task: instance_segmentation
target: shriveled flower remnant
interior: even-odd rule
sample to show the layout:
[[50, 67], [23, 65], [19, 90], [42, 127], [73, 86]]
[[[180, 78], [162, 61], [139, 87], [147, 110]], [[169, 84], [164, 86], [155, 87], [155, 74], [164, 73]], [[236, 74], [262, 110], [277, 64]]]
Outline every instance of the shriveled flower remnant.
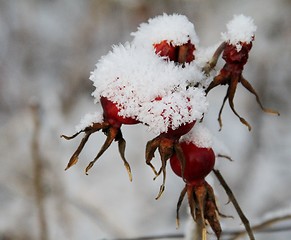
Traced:
[[[186, 192], [193, 219], [201, 224], [203, 240], [206, 240], [206, 227], [208, 223], [219, 239], [221, 232], [219, 220], [219, 213], [212, 187], [205, 181], [205, 177], [213, 170], [215, 159], [214, 153], [208, 140], [197, 133], [201, 127], [196, 125], [202, 120], [208, 109], [207, 93], [216, 86], [222, 84], [229, 85], [219, 116], [219, 122], [222, 126], [220, 116], [224, 103], [228, 98], [232, 110], [250, 130], [250, 125], [238, 115], [233, 106], [233, 99], [238, 82], [242, 83], [246, 88], [256, 96], [257, 100], [264, 111], [277, 113], [263, 108], [256, 93], [248, 82], [242, 76], [243, 68], [247, 61], [256, 28], [251, 18], [242, 15], [236, 16], [227, 26], [228, 32], [223, 34], [223, 43], [209, 55], [209, 49], [206, 57], [202, 48], [199, 48], [199, 40], [194, 26], [185, 16], [176, 14], [170, 15], [164, 14], [141, 24], [136, 32], [132, 33], [134, 41], [117, 45], [106, 55], [100, 59], [90, 77], [96, 89], [92, 94], [95, 99], [95, 103], [100, 103], [104, 111], [86, 115], [76, 129], [76, 133], [71, 136], [61, 135], [66, 139], [72, 139], [84, 132], [84, 136], [69, 162], [66, 169], [77, 163], [79, 156], [91, 134], [101, 130], [107, 137], [99, 152], [86, 168], [86, 174], [114, 141], [118, 142], [119, 152], [131, 181], [132, 177], [130, 166], [125, 157], [125, 147], [126, 143], [121, 130], [122, 125], [144, 124], [157, 136], [147, 143], [145, 151], [146, 164], [151, 167], [155, 175], [155, 179], [162, 173], [163, 181], [156, 199], [160, 197], [165, 189], [166, 177], [166, 164], [169, 159], [173, 171], [187, 184], [182, 191], [177, 206], [177, 221], [179, 221], [179, 209]], [[212, 80], [209, 73], [214, 72], [214, 68], [222, 52], [226, 64], [216, 77]], [[151, 162], [157, 149], [161, 160], [161, 166], [158, 171]]]

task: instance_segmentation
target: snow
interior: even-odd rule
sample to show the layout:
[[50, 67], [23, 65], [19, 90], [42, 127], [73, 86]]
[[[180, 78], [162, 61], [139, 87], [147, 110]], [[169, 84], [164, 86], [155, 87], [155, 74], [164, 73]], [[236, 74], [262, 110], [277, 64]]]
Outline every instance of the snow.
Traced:
[[[90, 78], [96, 88], [92, 94], [95, 98], [97, 103], [102, 95], [118, 105], [120, 116], [135, 118], [147, 125], [150, 131], [158, 134], [166, 131], [170, 127], [174, 130], [182, 124], [188, 123], [201, 118], [203, 113], [207, 110], [208, 104], [203, 89], [186, 88], [189, 83], [200, 82], [204, 77], [203, 73], [193, 62], [184, 66], [178, 65], [171, 61], [166, 61], [158, 56], [152, 51], [147, 51], [145, 48], [136, 46], [127, 42], [123, 45], [114, 46], [111, 52], [101, 58], [96, 65], [96, 69], [92, 72]], [[157, 97], [163, 100], [156, 101]]]
[[188, 42], [189, 40], [196, 45], [200, 42], [196, 33], [194, 25], [190, 22], [186, 16], [178, 14], [167, 15], [165, 12], [163, 15], [158, 16], [154, 18], [149, 19], [147, 23], [143, 23], [139, 26], [137, 31], [130, 34], [134, 37], [133, 42], [135, 45], [152, 46], [156, 43], [160, 43], [161, 41], [166, 40], [171, 43], [175, 46], [179, 46]]
[[221, 33], [221, 36], [223, 40], [231, 44], [236, 46], [238, 52], [241, 48], [241, 43], [249, 43], [253, 41], [255, 32], [257, 29], [256, 25], [254, 24], [254, 20], [250, 17], [241, 14], [239, 15], [234, 15], [233, 19], [231, 21], [227, 23], [227, 32], [225, 33]]
[[75, 127], [76, 132], [79, 132], [84, 130], [85, 128], [93, 125], [93, 123], [101, 123], [103, 120], [103, 114], [100, 112], [96, 112], [94, 113], [88, 113], [81, 119], [79, 124]]
[[204, 148], [212, 148], [213, 143], [213, 139], [212, 135], [208, 129], [202, 124], [200, 123], [196, 123], [189, 133], [188, 133], [181, 138], [181, 142], [192, 143], [194, 143], [197, 147]]
[[149, 126], [149, 130], [157, 134], [164, 132], [167, 132], [168, 128], [175, 129], [184, 124], [189, 123], [201, 118], [204, 112], [206, 112], [208, 107], [208, 103], [206, 99], [204, 91], [200, 89], [189, 88], [189, 89], [182, 91], [173, 92], [159, 100], [147, 102], [143, 104], [141, 113], [138, 119]]

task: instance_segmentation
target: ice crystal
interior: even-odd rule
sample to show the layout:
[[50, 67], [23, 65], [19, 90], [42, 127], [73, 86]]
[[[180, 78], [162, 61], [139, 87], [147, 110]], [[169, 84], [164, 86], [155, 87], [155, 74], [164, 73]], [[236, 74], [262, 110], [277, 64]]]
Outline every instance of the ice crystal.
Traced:
[[254, 23], [253, 19], [242, 14], [238, 15], [234, 15], [233, 19], [229, 22], [227, 24], [227, 32], [221, 34], [223, 40], [231, 44], [236, 46], [238, 52], [241, 48], [241, 43], [249, 43], [253, 40], [255, 32], [257, 28], [255, 24]]

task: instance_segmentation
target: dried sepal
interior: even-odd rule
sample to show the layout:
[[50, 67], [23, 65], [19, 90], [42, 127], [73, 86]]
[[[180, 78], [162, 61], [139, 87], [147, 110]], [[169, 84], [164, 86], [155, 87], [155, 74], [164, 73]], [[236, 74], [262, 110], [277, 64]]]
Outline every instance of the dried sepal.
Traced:
[[262, 110], [267, 113], [272, 114], [279, 116], [280, 116], [280, 113], [279, 112], [272, 109], [265, 108], [262, 104], [259, 97], [257, 93], [250, 83], [242, 76], [240, 80], [241, 80], [242, 85], [250, 92], [254, 95], [255, 95], [256, 99], [257, 102]]
[[187, 192], [187, 186], [185, 186], [181, 192], [177, 203], [176, 212], [176, 227], [179, 228], [180, 222], [179, 215], [179, 211], [184, 198]]
[[193, 219], [199, 226], [200, 230], [199, 234], [202, 239], [206, 239], [206, 226], [209, 224], [216, 236], [218, 240], [222, 232], [219, 219], [220, 214], [216, 202], [214, 192], [211, 186], [205, 181], [197, 184], [186, 184], [181, 193], [177, 204], [176, 213], [176, 220], [177, 228], [179, 225], [179, 213], [180, 207], [184, 198], [187, 192], [188, 203], [190, 208], [190, 212]]
[[65, 169], [66, 170], [77, 163], [80, 154], [88, 140], [91, 134], [100, 130], [107, 136], [105, 141], [98, 153], [94, 159], [94, 160], [89, 163], [85, 169], [86, 176], [88, 175], [88, 171], [92, 168], [95, 163], [103, 154], [109, 147], [113, 141], [118, 141], [118, 147], [120, 155], [129, 176], [130, 181], [132, 181], [132, 175], [130, 166], [125, 157], [125, 152], [126, 142], [122, 135], [121, 129], [110, 125], [110, 123], [107, 122], [95, 123], [78, 132], [71, 136], [60, 135], [67, 140], [75, 139], [80, 133], [84, 132], [84, 136], [81, 141], [78, 147], [71, 157]]
[[129, 180], [132, 181], [132, 175], [130, 166], [125, 157], [125, 154], [126, 142], [122, 135], [121, 131], [119, 131], [119, 133], [116, 139], [117, 142], [118, 140], [118, 145], [119, 153], [126, 169], [129, 177]]
[[146, 163], [149, 167], [150, 166], [153, 171], [156, 177], [157, 175], [158, 177], [158, 173], [155, 168], [152, 164], [151, 161], [154, 157], [155, 156], [154, 154], [158, 147], [159, 147], [160, 143], [160, 138], [158, 137], [155, 138], [147, 142], [146, 147], [145, 155]]
[[65, 169], [66, 170], [70, 168], [71, 166], [75, 165], [78, 161], [79, 156], [84, 147], [88, 140], [91, 134], [102, 129], [103, 130], [108, 128], [110, 126], [106, 123], [93, 123], [92, 126], [89, 126], [82, 130], [76, 133], [71, 136], [61, 135], [61, 137], [67, 139], [65, 140], [70, 140], [75, 138], [76, 137], [81, 133], [84, 132], [85, 134], [76, 150], [71, 157], [67, 166]]
[[110, 128], [106, 129], [105, 133], [107, 136], [106, 140], [105, 141], [97, 155], [94, 159], [94, 160], [89, 163], [85, 170], [86, 175], [88, 175], [88, 171], [92, 168], [94, 164], [103, 154], [108, 148], [116, 137], [118, 133], [120, 130], [119, 128], [109, 127]]
[[[166, 175], [166, 164], [167, 162], [173, 155], [178, 147], [175, 145], [179, 144], [176, 139], [173, 139], [169, 138], [159, 135], [159, 136], [149, 141], [148, 142], [146, 146], [146, 151], [145, 155], [146, 159], [146, 164], [150, 166], [153, 171], [155, 175], [154, 180], [161, 174], [163, 174], [163, 181], [156, 199], [159, 199], [164, 191], [165, 187]], [[154, 157], [154, 154], [157, 149], [159, 152], [160, 157], [161, 161], [161, 166], [158, 172], [154, 167], [151, 162]]]

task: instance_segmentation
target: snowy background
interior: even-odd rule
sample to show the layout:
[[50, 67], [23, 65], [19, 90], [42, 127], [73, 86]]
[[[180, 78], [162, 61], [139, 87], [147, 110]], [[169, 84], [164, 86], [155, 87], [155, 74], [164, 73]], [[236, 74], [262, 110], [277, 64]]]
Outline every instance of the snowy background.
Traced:
[[[281, 117], [270, 116], [261, 111], [253, 96], [239, 86], [235, 99], [236, 110], [249, 121], [253, 128], [251, 132], [236, 118], [226, 105], [222, 116], [224, 125], [222, 131], [218, 133], [217, 115], [227, 88], [219, 87], [209, 93], [210, 108], [205, 118], [205, 123], [213, 133], [224, 145], [235, 162], [219, 159], [219, 168], [235, 194], [250, 223], [258, 223], [267, 216], [291, 214], [291, 131], [290, 127], [291, 107], [290, 93], [291, 89], [291, 0], [230, 1], [200, 0], [85, 0], [44, 0], [8, 1], [0, 0], [0, 165], [0, 239], [99, 239], [128, 238], [172, 234], [185, 234], [187, 225], [187, 205], [185, 200], [181, 210], [181, 227], [176, 231], [175, 224], [176, 203], [183, 185], [182, 181], [168, 170], [166, 189], [163, 195], [158, 201], [154, 199], [161, 183], [161, 178], [153, 181], [153, 174], [144, 162], [144, 146], [153, 136], [142, 126], [123, 127], [124, 136], [127, 141], [127, 158], [132, 167], [133, 183], [129, 182], [127, 174], [119, 157], [116, 144], [112, 145], [110, 149], [91, 170], [88, 177], [84, 173], [84, 169], [95, 156], [105, 138], [101, 133], [93, 135], [83, 151], [78, 164], [65, 172], [64, 169], [71, 155], [79, 143], [80, 138], [68, 142], [60, 138], [60, 134], [72, 134], [83, 114], [97, 110], [90, 93], [95, 90], [88, 78], [99, 58], [111, 49], [111, 45], [133, 40], [129, 33], [136, 31], [139, 24], [163, 12], [185, 14], [194, 24], [202, 46], [211, 46], [219, 41], [221, 32], [226, 30], [225, 24], [236, 14], [242, 13], [253, 17], [258, 28], [254, 44], [244, 75], [257, 90], [265, 106], [281, 111]], [[233, 215], [235, 219], [222, 219], [223, 229], [241, 229], [242, 225], [232, 205], [225, 205], [228, 199], [214, 177], [214, 185], [222, 211], [228, 215]], [[257, 233], [257, 239], [290, 239], [291, 231], [282, 231], [275, 233]], [[290, 221], [278, 225], [291, 226]]]

